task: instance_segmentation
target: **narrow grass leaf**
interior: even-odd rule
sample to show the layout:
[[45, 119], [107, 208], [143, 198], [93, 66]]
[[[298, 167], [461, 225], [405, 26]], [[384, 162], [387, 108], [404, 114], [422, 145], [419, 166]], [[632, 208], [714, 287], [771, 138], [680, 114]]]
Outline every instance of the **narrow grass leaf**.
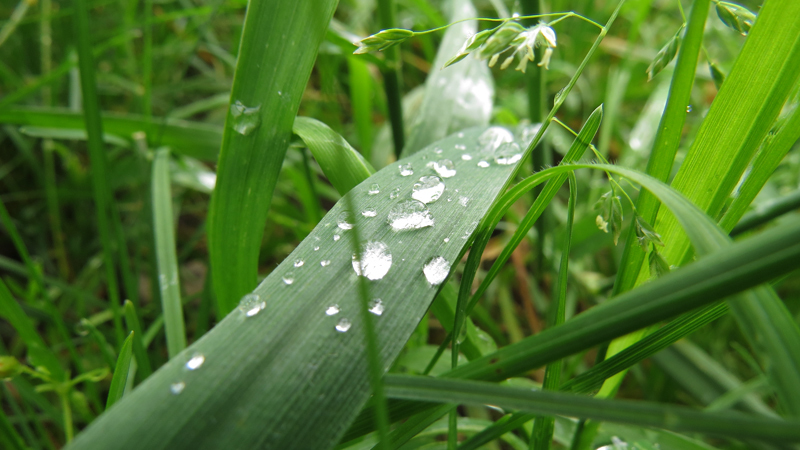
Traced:
[[445, 403], [487, 404], [545, 414], [553, 414], [582, 417], [681, 431], [698, 432], [717, 435], [777, 442], [800, 442], [800, 421], [788, 421], [777, 419], [769, 419], [758, 416], [728, 413], [713, 413], [698, 411], [689, 408], [638, 401], [603, 400], [567, 394], [503, 386], [485, 382], [396, 375], [386, 375], [387, 394], [391, 397], [424, 401], [436, 401]]
[[343, 195], [374, 173], [374, 169], [359, 152], [354, 149], [344, 138], [325, 124], [315, 119], [306, 117], [296, 117], [293, 127], [293, 132], [299, 136], [308, 147], [325, 175], [341, 195]]
[[231, 101], [218, 162], [217, 183], [212, 197], [208, 220], [208, 239], [213, 281], [220, 313], [224, 315], [235, 309], [240, 298], [257, 285], [258, 260], [268, 209], [286, 151], [301, 98], [311, 71], [319, 45], [324, 37], [337, 2], [333, 0], [282, 0], [275, 2], [250, 2], [245, 19], [231, 94]]
[[153, 164], [152, 173], [152, 184], [153, 226], [156, 249], [156, 258], [158, 266], [158, 280], [168, 350], [170, 358], [174, 357], [186, 347], [186, 339], [178, 271], [174, 232], [174, 216], [172, 210], [172, 198], [170, 186], [169, 167], [169, 149], [157, 149]]
[[131, 363], [134, 332], [131, 332], [122, 345], [119, 356], [115, 365], [111, 383], [106, 404], [106, 411], [123, 396]]
[[130, 300], [126, 300], [123, 307], [126, 326], [129, 332], [133, 337], [132, 342], [133, 353], [136, 359], [138, 379], [144, 380], [152, 374], [152, 370], [148, 355], [142, 340], [143, 335], [140, 323], [134, 305]]

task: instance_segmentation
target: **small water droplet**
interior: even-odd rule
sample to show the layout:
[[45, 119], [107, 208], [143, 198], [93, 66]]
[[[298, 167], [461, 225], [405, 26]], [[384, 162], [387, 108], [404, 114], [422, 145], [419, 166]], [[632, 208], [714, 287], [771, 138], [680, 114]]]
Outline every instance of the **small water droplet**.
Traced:
[[260, 111], [260, 106], [250, 107], [245, 106], [241, 101], [237, 100], [234, 104], [230, 106], [230, 111], [232, 119], [232, 128], [238, 133], [245, 136], [250, 134], [259, 127], [261, 122]]
[[445, 185], [439, 177], [435, 176], [422, 176], [418, 182], [414, 184], [412, 191], [412, 198], [427, 204], [438, 200], [445, 189]]
[[402, 164], [398, 166], [399, 168], [399, 172], [401, 176], [408, 176], [413, 175], [413, 168], [411, 163], [406, 163], [408, 164]]
[[195, 353], [184, 366], [189, 370], [195, 370], [201, 367], [205, 361], [204, 355], [197, 353]]
[[485, 160], [482, 160], [477, 163], [478, 168], [479, 167], [482, 168], [486, 168], [490, 167], [490, 163], [489, 162]]
[[479, 137], [478, 141], [481, 146], [481, 151], [490, 154], [494, 153], [495, 150], [505, 143], [513, 142], [514, 140], [513, 134], [508, 130], [502, 127], [497, 126], [493, 126], [484, 131]]
[[524, 126], [521, 130], [518, 129], [519, 140], [522, 148], [527, 148], [531, 143], [535, 137], [538, 133], [541, 127], [541, 123], [536, 123]]
[[333, 240], [336, 241], [337, 241], [342, 237], [338, 234], [334, 234], [333, 236]]
[[243, 312], [247, 317], [251, 317], [257, 314], [265, 308], [265, 301], [262, 300], [258, 294], [251, 293], [243, 296], [238, 305], [239, 310]]
[[504, 165], [509, 165], [517, 163], [522, 157], [522, 152], [518, 144], [513, 142], [502, 144], [495, 152], [494, 159], [497, 164]]
[[181, 393], [184, 389], [185, 387], [185, 383], [181, 381], [180, 382], [174, 383], [170, 385], [170, 390], [172, 394], [177, 395]]
[[458, 201], [460, 205], [466, 207], [470, 199], [464, 196], [460, 196]]
[[437, 256], [428, 261], [423, 267], [423, 272], [428, 282], [433, 286], [441, 284], [448, 276], [450, 269], [450, 263], [444, 258], [440, 256]]
[[362, 216], [369, 218], [374, 217], [377, 215], [377, 211], [373, 208], [368, 208], [361, 212]]
[[692, 105], [688, 105], [686, 109], [687, 114], [688, 113], [692, 112]]
[[444, 243], [449, 243], [450, 239], [449, 238], [445, 238], [443, 239]]
[[282, 282], [283, 280], [284, 284], [289, 285], [293, 284], [295, 280], [293, 272], [288, 272], [282, 277]]
[[323, 267], [330, 265], [331, 261], [329, 260], [322, 260], [321, 262], [320, 260], [320, 265]]
[[458, 150], [462, 151], [466, 150], [467, 147], [465, 145], [461, 144], [455, 144], [455, 149]]
[[341, 332], [343, 333], [348, 331], [351, 327], [351, 323], [348, 319], [344, 318], [342, 318], [336, 325], [335, 327], [336, 331]]
[[375, 241], [371, 241], [361, 246], [360, 255], [353, 254], [352, 259], [352, 267], [357, 275], [366, 277], [370, 280], [380, 280], [387, 274], [391, 267], [392, 263], [392, 257], [387, 245], [382, 242]]
[[461, 159], [465, 161], [469, 161], [472, 160], [472, 156], [468, 154], [462, 154], [461, 157]]
[[371, 313], [379, 316], [383, 313], [385, 308], [383, 303], [381, 299], [377, 298], [372, 300], [369, 304], [369, 312]]
[[454, 165], [452, 161], [448, 159], [444, 159], [437, 162], [432, 163], [433, 168], [437, 173], [437, 174], [443, 178], [448, 178], [452, 177], [456, 175], [456, 170]]
[[341, 229], [345, 230], [349, 230], [353, 228], [353, 223], [351, 222], [350, 213], [347, 211], [343, 211], [338, 215], [337, 226]]
[[438, 154], [442, 154], [443, 150], [443, 149], [437, 147], [436, 149], [435, 147], [434, 153]]
[[326, 309], [325, 314], [329, 316], [335, 315], [339, 313], [340, 312], [340, 308], [337, 304], [333, 304]]
[[318, 246], [316, 246], [312, 249], [315, 251], [319, 251], [320, 247]]
[[425, 204], [416, 200], [406, 200], [399, 203], [392, 208], [388, 215], [388, 222], [394, 231], [417, 229], [427, 227], [434, 226], [434, 221], [430, 212]]
[[295, 266], [293, 267], [299, 268], [297, 267], [302, 267], [304, 264], [304, 260], [300, 259], [296, 260], [293, 265]]
[[458, 138], [462, 138], [464, 137], [464, 133], [463, 132], [459, 132], [458, 134], [457, 132], [457, 136]]
[[375, 183], [371, 185], [368, 191], [368, 195], [373, 196], [371, 195], [376, 195], [380, 193], [380, 188], [379, 184]]
[[400, 194], [400, 188], [396, 188], [390, 193], [389, 198], [392, 199], [396, 199]]

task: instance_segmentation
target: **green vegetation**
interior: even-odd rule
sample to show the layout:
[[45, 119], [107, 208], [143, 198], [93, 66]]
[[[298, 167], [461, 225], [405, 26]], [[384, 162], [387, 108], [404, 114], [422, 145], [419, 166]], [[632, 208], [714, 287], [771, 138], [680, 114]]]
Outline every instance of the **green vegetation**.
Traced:
[[21, 0], [0, 7], [0, 157], [0, 447], [11, 449], [307, 448], [312, 449], [788, 449], [800, 444], [800, 169], [800, 2], [776, 0], [447, 0], [95, 1]]

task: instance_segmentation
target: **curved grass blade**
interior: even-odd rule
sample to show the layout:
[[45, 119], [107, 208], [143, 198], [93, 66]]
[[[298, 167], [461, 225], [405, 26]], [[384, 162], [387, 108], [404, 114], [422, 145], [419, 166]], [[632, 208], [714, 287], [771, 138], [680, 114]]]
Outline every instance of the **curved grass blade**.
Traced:
[[[217, 448], [221, 446], [243, 448], [329, 448], [335, 444], [368, 398], [369, 387], [359, 311], [356, 274], [353, 263], [352, 238], [343, 201], [339, 202], [288, 258], [272, 272], [253, 293], [259, 297], [245, 297], [240, 309], [229, 315], [193, 345], [175, 357], [78, 436], [73, 448]], [[491, 164], [488, 168], [478, 167], [480, 128], [436, 142], [431, 148], [381, 170], [349, 192], [356, 210], [352, 211], [366, 247], [378, 250], [367, 254], [384, 255], [378, 242], [385, 244], [392, 261], [389, 267], [355, 264], [367, 272], [371, 299], [381, 299], [384, 309], [377, 318], [376, 331], [382, 371], [386, 371], [418, 324], [450, 272], [442, 260], [454, 265], [464, 253], [477, 224], [511, 176], [513, 165]], [[424, 210], [411, 217], [393, 217], [396, 229], [405, 223], [410, 229], [394, 231], [387, 221], [390, 212], [412, 200], [412, 196], [428, 200], [440, 196], [426, 205], [434, 225], [412, 229], [428, 221]], [[420, 192], [420, 178], [441, 175], [442, 187], [435, 183], [432, 191]], [[438, 173], [428, 163], [446, 160], [453, 161], [453, 171]], [[188, 371], [185, 365], [196, 353], [204, 356], [202, 367]], [[471, 162], [460, 159], [463, 152], [477, 156]], [[370, 196], [371, 185], [380, 184], [380, 192]], [[173, 383], [183, 388], [178, 395], [170, 392]], [[422, 268], [437, 257], [435, 270]], [[110, 427], [121, 430], [113, 435], [106, 432]], [[162, 406], [153, 412], [153, 401]], [[381, 267], [388, 270], [380, 280]], [[444, 150], [439, 155], [433, 146]]]
[[231, 94], [231, 105], [224, 130], [217, 171], [217, 183], [212, 197], [208, 218], [208, 239], [213, 282], [220, 314], [224, 315], [235, 309], [239, 299], [257, 285], [258, 257], [269, 207], [291, 134], [292, 126], [318, 50], [336, 6], [337, 0], [282, 0], [274, 2], [251, 1], [248, 6]]
[[122, 398], [126, 385], [132, 357], [132, 348], [134, 332], [131, 332], [122, 345], [114, 370], [106, 404], [106, 411], [117, 401]]
[[303, 140], [313, 155], [325, 175], [338, 192], [343, 195], [374, 173], [375, 171], [362, 155], [358, 152], [340, 135], [325, 124], [315, 119], [306, 117], [296, 117], [293, 127], [293, 132]]
[[170, 186], [169, 165], [169, 149], [161, 149], [156, 151], [152, 169], [153, 223], [159, 278], [158, 278], [168, 351], [170, 358], [174, 357], [186, 347], [186, 338], [180, 289], [174, 232], [174, 218], [172, 210], [172, 198]]
[[[425, 82], [425, 93], [420, 112], [410, 126], [409, 136], [401, 156], [408, 156], [415, 153], [431, 143], [459, 130], [474, 126], [484, 126], [488, 125], [492, 110], [494, 95], [494, 84], [490, 71], [483, 61], [472, 58], [450, 67], [442, 68], [459, 50], [462, 45], [477, 29], [477, 21], [468, 21], [453, 25], [445, 32], [433, 63], [431, 72]], [[476, 11], [470, 0], [457, 0], [452, 3], [453, 13], [450, 18], [453, 21], [476, 17]]]
[[435, 401], [446, 403], [490, 404], [512, 409], [524, 410], [541, 414], [552, 414], [592, 418], [600, 420], [663, 428], [668, 430], [698, 432], [723, 436], [753, 439], [776, 442], [800, 442], [800, 421], [791, 421], [764, 418], [760, 416], [728, 413], [713, 413], [694, 410], [690, 408], [639, 401], [602, 400], [581, 396], [497, 385], [492, 383], [461, 380], [395, 375], [387, 375], [385, 379], [387, 392], [390, 397], [422, 401]]

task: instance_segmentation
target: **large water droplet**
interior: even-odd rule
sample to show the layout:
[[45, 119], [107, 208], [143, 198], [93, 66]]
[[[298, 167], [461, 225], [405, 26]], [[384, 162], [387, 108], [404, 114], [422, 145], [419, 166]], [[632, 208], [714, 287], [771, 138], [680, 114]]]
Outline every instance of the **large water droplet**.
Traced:
[[303, 266], [304, 264], [304, 260], [300, 259], [299, 259], [295, 261], [293, 265], [297, 268]]
[[265, 301], [262, 300], [258, 294], [251, 293], [246, 295], [242, 297], [238, 306], [239, 310], [243, 312], [247, 317], [251, 317], [257, 314], [265, 308]]
[[260, 110], [260, 106], [248, 107], [237, 100], [234, 104], [230, 106], [230, 111], [232, 119], [232, 128], [238, 133], [245, 136], [250, 134], [260, 126], [261, 121]]
[[336, 331], [341, 332], [343, 333], [348, 331], [351, 327], [351, 323], [348, 319], [344, 318], [342, 318], [336, 325], [335, 327]]
[[175, 395], [179, 394], [183, 391], [185, 387], [185, 383], [181, 381], [180, 382], [174, 383], [170, 385], [170, 389], [171, 393]]
[[472, 156], [468, 154], [462, 154], [461, 157], [462, 160], [467, 161], [472, 160]]
[[362, 216], [369, 218], [374, 217], [377, 215], [377, 211], [373, 208], [367, 208], [361, 212]]
[[377, 298], [378, 299], [373, 299], [369, 304], [369, 312], [376, 315], [381, 316], [384, 311], [385, 308], [383, 303], [381, 299]]
[[479, 167], [482, 168], [486, 168], [490, 167], [490, 163], [489, 162], [485, 160], [482, 160], [477, 163], [478, 168]]
[[338, 215], [337, 224], [338, 227], [344, 230], [349, 230], [353, 228], [353, 223], [351, 222], [350, 213], [347, 211], [343, 211]]
[[331, 261], [329, 260], [322, 260], [321, 262], [320, 260], [320, 265], [323, 267], [330, 265]]
[[325, 314], [329, 316], [335, 315], [339, 313], [340, 312], [340, 308], [337, 304], [333, 304], [326, 309]]
[[374, 195], [376, 195], [380, 193], [380, 188], [379, 184], [375, 183], [371, 185], [367, 193], [371, 196]]
[[352, 266], [357, 275], [363, 276], [371, 280], [378, 280], [383, 278], [388, 272], [391, 267], [392, 262], [392, 258], [387, 245], [381, 242], [371, 241], [361, 246], [360, 257], [356, 253], [352, 257]]
[[389, 198], [392, 199], [396, 199], [400, 194], [400, 188], [396, 188], [390, 193]]
[[205, 361], [205, 356], [196, 352], [184, 366], [189, 370], [195, 370], [201, 367]]
[[531, 143], [535, 137], [541, 127], [541, 123], [534, 124], [530, 124], [525, 126], [520, 130], [518, 130], [519, 140], [523, 148], [527, 148]]
[[437, 256], [428, 261], [423, 267], [423, 272], [428, 282], [432, 285], [440, 285], [447, 277], [450, 270], [450, 263], [444, 258], [440, 256]]
[[437, 173], [437, 174], [443, 178], [448, 178], [452, 177], [456, 175], [456, 170], [454, 165], [452, 161], [448, 159], [444, 159], [439, 161], [432, 163], [432, 167]]
[[494, 159], [497, 164], [504, 165], [509, 165], [517, 163], [522, 157], [522, 152], [518, 144], [512, 142], [510, 143], [506, 143], [500, 146], [495, 152]]
[[416, 200], [406, 200], [399, 203], [392, 208], [388, 215], [388, 222], [392, 229], [396, 231], [416, 229], [433, 226], [434, 220], [430, 212], [425, 204]]
[[478, 141], [481, 146], [481, 151], [491, 154], [504, 143], [513, 142], [514, 140], [513, 134], [508, 130], [502, 127], [494, 126], [484, 131], [479, 137]]
[[412, 191], [412, 198], [427, 204], [438, 200], [445, 189], [445, 185], [439, 177], [435, 176], [422, 176], [418, 182], [414, 184]]
[[289, 285], [293, 284], [295, 280], [293, 272], [288, 272], [282, 277], [282, 282], [283, 280], [284, 284]]
[[414, 174], [412, 164], [410, 163], [406, 163], [408, 164], [402, 164], [398, 166], [400, 175], [406, 177], [404, 176], [409, 176]]

